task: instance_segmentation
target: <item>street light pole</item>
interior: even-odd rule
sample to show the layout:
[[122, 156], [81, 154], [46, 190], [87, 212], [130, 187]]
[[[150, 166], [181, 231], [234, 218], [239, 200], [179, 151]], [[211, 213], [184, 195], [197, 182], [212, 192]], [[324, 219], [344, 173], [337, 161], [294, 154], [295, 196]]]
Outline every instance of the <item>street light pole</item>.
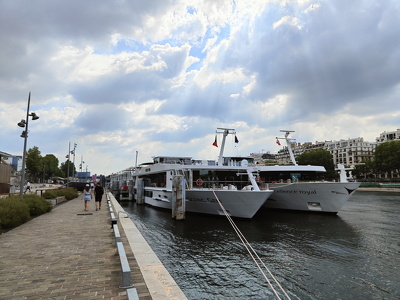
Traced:
[[69, 176], [70, 160], [70, 143], [69, 141], [69, 146], [68, 155], [65, 157], [68, 159], [67, 164], [67, 187], [69, 187]]
[[73, 174], [74, 178], [76, 177], [76, 173], [75, 162], [75, 157], [77, 144], [75, 142], [74, 145], [74, 149], [72, 154], [74, 155], [73, 160], [73, 165], [74, 171], [73, 169], [74, 173]]
[[26, 120], [21, 120], [18, 124], [19, 127], [24, 127], [25, 129], [20, 136], [24, 138], [23, 158], [22, 163], [22, 170], [20, 186], [20, 197], [23, 197], [23, 191], [25, 179], [25, 172], [26, 156], [26, 152], [28, 133], [28, 128], [29, 118], [31, 115], [32, 119], [32, 120], [36, 120], [40, 118], [34, 113], [29, 114], [31, 92], [29, 92], [27, 110]]
[[74, 148], [71, 152], [71, 144], [69, 141], [69, 148], [67, 156], [66, 155], [68, 165], [67, 166], [67, 188], [69, 185], [69, 178], [70, 162], [71, 154], [73, 154], [74, 156], [73, 162], [72, 177], [75, 178], [74, 172], [75, 168], [75, 154], [77, 144], [75, 142], [74, 144]]
[[86, 162], [83, 161], [83, 157], [81, 154], [81, 159], [80, 168], [80, 172], [82, 172], [82, 168], [84, 163]]

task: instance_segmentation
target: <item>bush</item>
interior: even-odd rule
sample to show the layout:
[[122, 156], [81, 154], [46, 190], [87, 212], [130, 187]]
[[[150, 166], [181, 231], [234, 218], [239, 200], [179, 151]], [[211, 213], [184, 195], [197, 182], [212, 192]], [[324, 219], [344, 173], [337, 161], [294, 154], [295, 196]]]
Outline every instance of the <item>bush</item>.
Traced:
[[34, 194], [24, 194], [21, 199], [18, 194], [7, 198], [0, 198], [0, 229], [11, 229], [20, 225], [28, 221], [33, 217], [52, 211], [52, 204], [45, 199], [53, 199], [60, 196], [65, 196], [69, 200], [73, 199], [78, 197], [78, 191], [74, 188], [66, 188], [64, 189], [60, 189], [46, 190], [42, 197]]
[[47, 199], [53, 199], [60, 196], [65, 196], [67, 200], [70, 200], [78, 197], [78, 191], [74, 188], [65, 188], [61, 189], [49, 189], [44, 192], [42, 196], [43, 197]]
[[27, 205], [29, 207], [29, 211], [31, 216], [37, 216], [51, 211], [52, 209], [52, 204], [48, 201], [37, 195], [31, 194], [27, 194], [29, 195], [24, 195], [22, 199]]
[[58, 190], [54, 189], [49, 189], [45, 191], [42, 195], [43, 198], [48, 199], [53, 199], [59, 196]]
[[8, 229], [16, 227], [30, 220], [30, 215], [29, 208], [26, 202], [21, 198], [17, 196], [13, 196], [8, 198], [0, 198], [0, 228], [4, 229]]
[[79, 194], [78, 193], [77, 189], [73, 188], [64, 188], [66, 189], [61, 189], [62, 192], [63, 190], [63, 196], [65, 196], [67, 200], [71, 200], [77, 198]]

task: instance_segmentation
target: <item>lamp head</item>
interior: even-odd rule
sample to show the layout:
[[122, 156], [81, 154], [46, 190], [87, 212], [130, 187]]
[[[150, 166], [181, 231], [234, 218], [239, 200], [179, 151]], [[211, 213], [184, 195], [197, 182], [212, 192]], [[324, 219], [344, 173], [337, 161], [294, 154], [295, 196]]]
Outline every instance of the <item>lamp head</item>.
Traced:
[[21, 135], [20, 137], [25, 138], [29, 137], [27, 136], [27, 132], [24, 130]]
[[39, 116], [38, 116], [33, 112], [29, 115], [32, 116], [32, 120], [36, 120], [39, 119]]
[[24, 128], [26, 124], [25, 120], [23, 118], [18, 124], [18, 126]]

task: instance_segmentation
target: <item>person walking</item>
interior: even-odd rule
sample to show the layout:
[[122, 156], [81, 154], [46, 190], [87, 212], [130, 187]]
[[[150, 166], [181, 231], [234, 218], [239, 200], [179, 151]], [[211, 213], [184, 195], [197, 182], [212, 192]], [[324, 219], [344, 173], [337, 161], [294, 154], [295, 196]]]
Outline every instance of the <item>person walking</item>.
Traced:
[[101, 204], [102, 198], [104, 191], [103, 187], [101, 186], [99, 182], [96, 182], [96, 184], [94, 190], [95, 199], [96, 211], [100, 210], [101, 208]]
[[92, 192], [89, 184], [86, 184], [85, 189], [84, 189], [82, 194], [82, 198], [84, 201], [84, 210], [87, 211], [88, 211], [88, 209], [89, 203], [92, 198]]
[[30, 194], [31, 192], [31, 185], [29, 181], [28, 181], [26, 185], [26, 188], [25, 193], [29, 192], [28, 191], [28, 189]]

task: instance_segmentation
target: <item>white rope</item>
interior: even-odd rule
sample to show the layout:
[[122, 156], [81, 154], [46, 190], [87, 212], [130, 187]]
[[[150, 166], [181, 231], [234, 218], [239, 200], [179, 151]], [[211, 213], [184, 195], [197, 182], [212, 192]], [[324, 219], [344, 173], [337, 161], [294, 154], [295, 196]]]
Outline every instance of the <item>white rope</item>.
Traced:
[[286, 297], [286, 298], [290, 300], [290, 298], [279, 283], [256, 252], [241, 232], [228, 213], [220, 201], [218, 197], [215, 192], [214, 190], [213, 192], [215, 197], [220, 206], [224, 213], [230, 223], [246, 249], [249, 253], [255, 263], [265, 279], [275, 295], [277, 299], [281, 299], [277, 292], [270, 281], [267, 276], [264, 272], [260, 265], [257, 261], [257, 258], [261, 263], [262, 265], [275, 282]]

